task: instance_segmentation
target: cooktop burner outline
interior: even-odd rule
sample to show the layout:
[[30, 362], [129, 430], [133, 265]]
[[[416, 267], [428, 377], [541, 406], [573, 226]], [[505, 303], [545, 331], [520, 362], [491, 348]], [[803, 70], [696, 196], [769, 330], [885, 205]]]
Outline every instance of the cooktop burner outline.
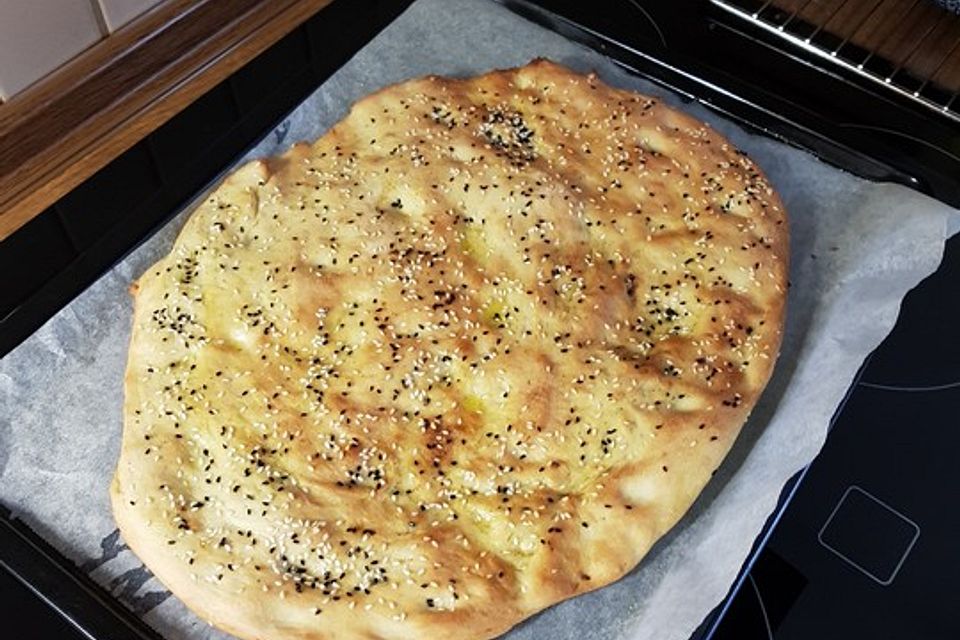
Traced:
[[754, 577], [752, 574], [748, 574], [748, 579], [752, 587], [758, 602], [767, 634], [768, 640], [774, 640], [774, 635], [767, 610], [761, 593]]
[[[919, 537], [921, 529], [917, 523], [898, 510], [868, 491], [857, 485], [849, 485], [817, 534], [819, 543], [856, 569], [882, 586], [889, 586], [893, 582], [910, 553]], [[910, 526], [914, 532], [910, 539], [903, 548], [899, 559], [893, 567], [888, 578], [882, 578], [827, 541], [824, 535], [844, 504], [853, 492], [857, 492], [873, 501]]]
[[646, 19], [655, 30], [661, 42], [666, 49], [669, 46], [663, 33], [659, 25], [647, 9], [643, 7], [638, 0], [626, 0], [628, 4], [629, 4], [642, 13]]
[[902, 385], [891, 385], [862, 381], [858, 385], [868, 388], [887, 391], [900, 392], [930, 392], [943, 391], [956, 388], [960, 388], [960, 381], [953, 382], [935, 385], [918, 386]]

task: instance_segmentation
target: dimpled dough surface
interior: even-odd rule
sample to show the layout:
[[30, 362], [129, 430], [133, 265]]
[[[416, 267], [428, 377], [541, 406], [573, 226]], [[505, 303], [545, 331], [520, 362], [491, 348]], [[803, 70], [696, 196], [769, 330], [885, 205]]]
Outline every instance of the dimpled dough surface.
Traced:
[[770, 375], [780, 342], [786, 293], [787, 225], [782, 205], [758, 168], [706, 125], [648, 98], [542, 61], [465, 80], [427, 77], [386, 88], [358, 102], [346, 118], [313, 144], [296, 144], [283, 157], [250, 163], [229, 176], [194, 213], [170, 252], [134, 285], [136, 305], [125, 385], [125, 428], [111, 496], [124, 539], [163, 583], [204, 619], [243, 638], [489, 638], [557, 601], [603, 586], [627, 573], [690, 506], [725, 455]]

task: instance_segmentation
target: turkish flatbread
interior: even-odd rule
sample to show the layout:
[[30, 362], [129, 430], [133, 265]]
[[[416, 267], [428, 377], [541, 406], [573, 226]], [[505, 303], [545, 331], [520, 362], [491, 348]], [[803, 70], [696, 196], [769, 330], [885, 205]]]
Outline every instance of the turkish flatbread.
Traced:
[[355, 104], [346, 118], [313, 144], [297, 144], [281, 157], [247, 163], [224, 181], [193, 213], [170, 252], [134, 284], [135, 309], [126, 378], [122, 451], [112, 488], [114, 512], [125, 541], [165, 585], [203, 619], [242, 638], [491, 638], [552, 604], [623, 577], [689, 508], [727, 452], [771, 374], [780, 341], [786, 296], [788, 237], [785, 211], [759, 168], [709, 127], [649, 97], [610, 87], [597, 79], [540, 59], [526, 66], [465, 79], [423, 77], [383, 89]]

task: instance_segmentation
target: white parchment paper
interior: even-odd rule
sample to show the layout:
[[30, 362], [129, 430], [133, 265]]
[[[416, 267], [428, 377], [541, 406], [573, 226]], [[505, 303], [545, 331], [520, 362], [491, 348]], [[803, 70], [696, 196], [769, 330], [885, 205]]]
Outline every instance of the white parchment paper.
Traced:
[[[652, 551], [636, 570], [614, 585], [549, 609], [507, 634], [511, 640], [542, 638], [685, 640], [727, 591], [787, 478], [812, 460], [823, 444], [829, 420], [863, 359], [892, 328], [903, 294], [938, 266], [948, 228], [958, 229], [956, 211], [903, 187], [865, 182], [778, 142], [748, 134], [700, 106], [688, 104], [650, 83], [632, 77], [601, 56], [522, 19], [488, 0], [420, 0], [344, 66], [247, 155], [251, 157], [275, 154], [299, 139], [313, 140], [344, 115], [351, 102], [387, 84], [427, 73], [460, 76], [522, 64], [541, 55], [583, 71], [597, 70], [606, 82], [660, 96], [715, 126], [759, 163], [781, 194], [790, 215], [792, 264], [786, 335], [775, 375], [726, 462], [684, 519]], [[120, 445], [122, 384], [132, 308], [126, 287], [168, 249], [188, 210], [112, 269], [0, 363], [0, 500], [168, 638], [226, 638], [192, 615], [154, 579], [119, 539], [109, 508], [108, 486]]]

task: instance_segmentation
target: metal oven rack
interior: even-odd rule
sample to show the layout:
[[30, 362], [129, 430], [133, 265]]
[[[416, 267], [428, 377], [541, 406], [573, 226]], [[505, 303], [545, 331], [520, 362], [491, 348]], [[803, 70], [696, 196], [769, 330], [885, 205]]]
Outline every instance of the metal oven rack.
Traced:
[[[949, 66], [960, 65], [960, 40], [956, 29], [959, 18], [934, 7], [928, 0], [914, 0], [902, 3], [892, 11], [884, 0], [843, 0], [832, 3], [818, 3], [814, 0], [786, 1], [762, 0], [709, 0], [714, 6], [755, 25], [809, 53], [838, 65], [866, 80], [883, 86], [905, 98], [960, 122], [960, 92], [956, 86], [945, 86], [935, 80]], [[897, 29], [896, 19], [921, 10], [925, 12], [923, 20], [901, 26], [912, 31], [892, 54], [884, 55], [858, 41], [858, 35], [870, 32], [892, 36]], [[843, 29], [830, 28], [835, 24]]]

